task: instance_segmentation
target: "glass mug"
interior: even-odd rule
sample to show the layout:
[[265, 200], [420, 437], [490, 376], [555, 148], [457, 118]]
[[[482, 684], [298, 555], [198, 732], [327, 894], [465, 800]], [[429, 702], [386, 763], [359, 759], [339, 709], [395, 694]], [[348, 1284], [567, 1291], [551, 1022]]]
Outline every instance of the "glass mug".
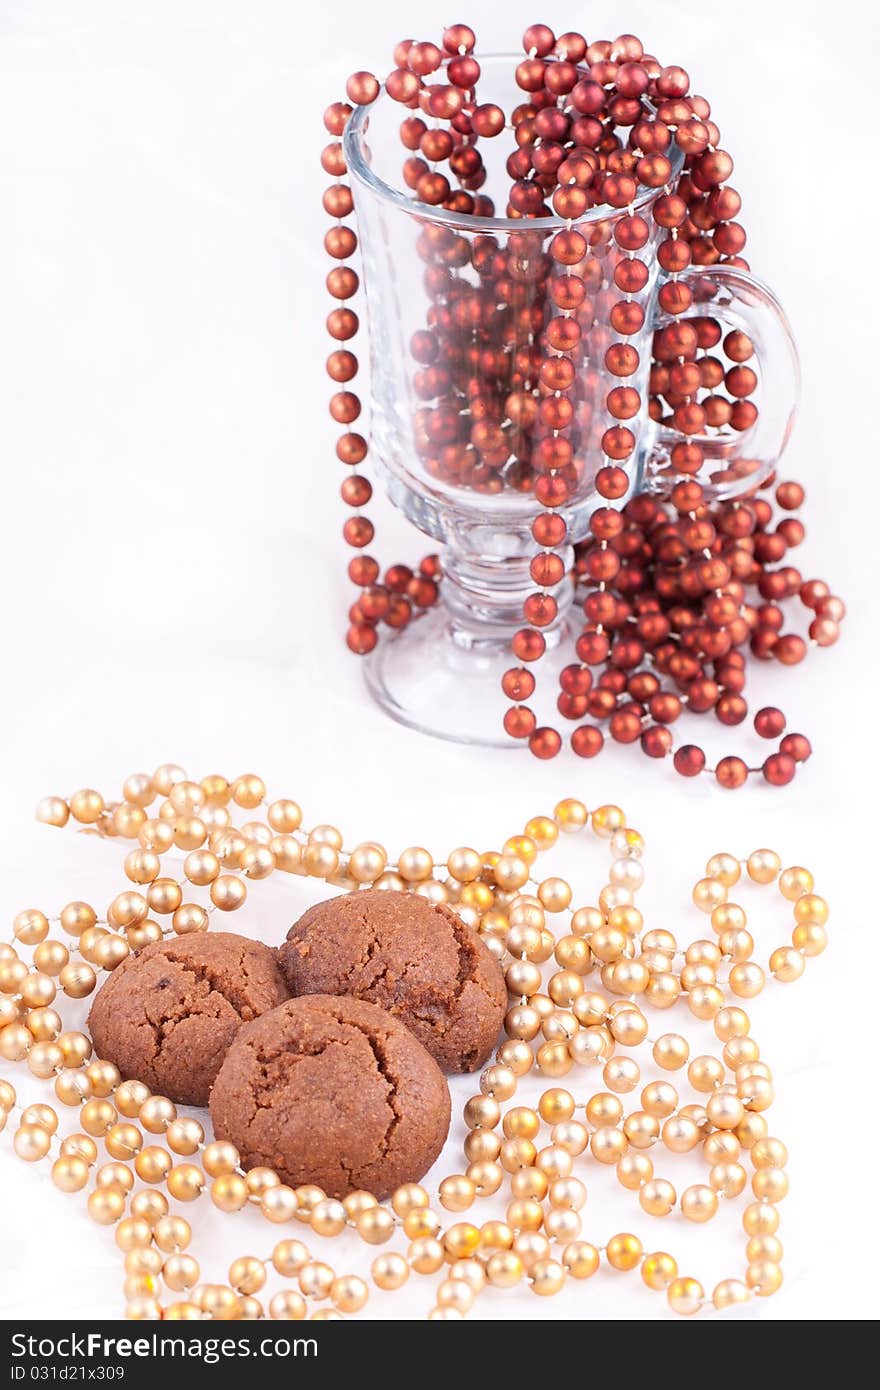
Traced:
[[[440, 603], [401, 631], [385, 633], [364, 663], [367, 687], [382, 708], [399, 722], [446, 739], [502, 748], [521, 747], [501, 730], [501, 674], [511, 663], [511, 637], [523, 625], [522, 602], [535, 588], [528, 567], [536, 548], [530, 524], [541, 509], [526, 481], [527, 466], [516, 457], [516, 423], [477, 419], [470, 410], [483, 385], [496, 400], [516, 391], [517, 355], [529, 350], [547, 299], [527, 267], [569, 223], [557, 216], [530, 220], [466, 215], [416, 202], [403, 184], [400, 121], [410, 113], [383, 93], [372, 106], [354, 108], [344, 135], [344, 154], [355, 201], [370, 345], [371, 458], [393, 504], [420, 530], [441, 544]], [[640, 366], [626, 382], [638, 390], [643, 406], [626, 424], [636, 437], [636, 449], [624, 464], [630, 491], [664, 495], [671, 488], [670, 449], [686, 437], [650, 418], [647, 408], [653, 336], [664, 325], [710, 314], [725, 330], [744, 330], [755, 347], [757, 420], [746, 429], [686, 436], [701, 445], [705, 461], [698, 476], [708, 500], [728, 499], [752, 489], [771, 473], [787, 443], [797, 406], [800, 373], [791, 330], [776, 297], [759, 280], [735, 266], [692, 267], [678, 276], [694, 292], [692, 308], [672, 321], [657, 306], [659, 230], [649, 215], [653, 201], [676, 186], [685, 155], [675, 146], [671, 179], [664, 189], [641, 188], [634, 205], [652, 228], [648, 243], [638, 254], [650, 272], [642, 289], [628, 296], [644, 308], [644, 326], [625, 340], [638, 350]], [[575, 407], [579, 433], [577, 482], [564, 508], [569, 543], [561, 552], [569, 576], [573, 543], [585, 538], [593, 509], [607, 504], [595, 491], [595, 474], [606, 461], [599, 442], [610, 421], [604, 406], [609, 391], [622, 383], [604, 365], [606, 345], [619, 339], [600, 309], [623, 252], [613, 238], [615, 223], [633, 210], [597, 206], [574, 223], [589, 243], [586, 257], [571, 269], [585, 281], [598, 312], [580, 342], [578, 375], [568, 395]], [[503, 355], [486, 344], [479, 315], [510, 312], [481, 300], [479, 269], [483, 259], [503, 250], [517, 279], [514, 348]], [[572, 659], [564, 638], [576, 590], [570, 576], [554, 589], [559, 617], [544, 633], [549, 651], [539, 667], [547, 691], [555, 688], [554, 660], [559, 668]], [[501, 55], [481, 58], [480, 98], [510, 110], [524, 97], [514, 83], [515, 58]], [[503, 188], [509, 143], [497, 138], [480, 143], [490, 189]], [[443, 357], [431, 359], [428, 327], [451, 287], [453, 310], [444, 314]], [[489, 465], [473, 466], [473, 453], [460, 442], [476, 429]], [[465, 362], [470, 396], [455, 390]]]

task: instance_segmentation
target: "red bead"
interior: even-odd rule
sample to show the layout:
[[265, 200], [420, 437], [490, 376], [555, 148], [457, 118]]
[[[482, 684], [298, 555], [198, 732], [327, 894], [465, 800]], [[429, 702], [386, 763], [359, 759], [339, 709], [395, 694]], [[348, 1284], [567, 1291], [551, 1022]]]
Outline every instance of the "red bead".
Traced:
[[347, 645], [355, 654], [366, 655], [375, 648], [378, 638], [375, 628], [365, 623], [355, 623], [349, 628], [346, 637]]
[[672, 735], [668, 729], [659, 725], [653, 725], [643, 731], [641, 738], [641, 747], [645, 754], [653, 758], [663, 758], [669, 753], [672, 747]]
[[673, 757], [673, 765], [679, 774], [688, 777], [694, 777], [703, 771], [706, 761], [705, 754], [697, 745], [684, 745], [677, 749]]
[[768, 757], [762, 765], [762, 772], [765, 779], [773, 785], [778, 786], [786, 785], [794, 778], [796, 771], [796, 761], [790, 754], [779, 752]]
[[356, 105], [367, 105], [375, 101], [379, 95], [380, 85], [374, 75], [368, 72], [361, 71], [354, 74], [349, 78], [346, 84], [346, 94], [351, 102]]
[[529, 738], [529, 750], [539, 759], [546, 760], [556, 756], [560, 751], [562, 742], [561, 737], [557, 731], [549, 727], [542, 727], [535, 730]]
[[738, 788], [745, 783], [748, 773], [748, 768], [741, 758], [734, 756], [729, 756], [722, 759], [717, 765], [715, 771], [716, 779], [720, 785], [728, 789]]
[[770, 739], [779, 737], [785, 729], [786, 720], [782, 711], [775, 707], [767, 706], [757, 712], [754, 718], [754, 726], [760, 737]]
[[527, 738], [535, 731], [536, 721], [534, 714], [527, 706], [513, 706], [505, 712], [503, 726], [506, 732], [513, 738]]
[[601, 750], [604, 744], [604, 738], [600, 729], [594, 725], [584, 724], [574, 730], [571, 736], [570, 743], [573, 750], [579, 757], [591, 758], [597, 755]]
[[512, 646], [514, 653], [520, 660], [529, 662], [538, 660], [544, 653], [546, 646], [545, 640], [541, 634], [532, 629], [528, 628], [519, 630], [513, 637]]
[[812, 754], [812, 748], [810, 742], [804, 735], [793, 733], [785, 736], [781, 742], [780, 747], [781, 752], [791, 756], [797, 762], [806, 762]]

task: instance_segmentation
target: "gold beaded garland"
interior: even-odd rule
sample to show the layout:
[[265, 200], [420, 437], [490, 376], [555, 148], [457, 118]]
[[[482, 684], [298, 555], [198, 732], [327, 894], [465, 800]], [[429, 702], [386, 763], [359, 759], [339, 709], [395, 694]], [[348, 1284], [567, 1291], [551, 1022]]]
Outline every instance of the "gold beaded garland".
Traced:
[[[616, 805], [593, 809], [571, 797], [506, 840], [499, 854], [458, 847], [439, 864], [425, 847], [409, 847], [393, 862], [384, 846], [368, 841], [347, 852], [339, 829], [324, 824], [306, 833], [299, 803], [284, 797], [270, 802], [258, 776], [193, 780], [171, 764], [125, 779], [122, 802], [108, 802], [91, 790], [41, 802], [37, 819], [60, 828], [71, 820], [137, 843], [122, 865], [131, 887], [113, 897], [104, 919], [84, 901], [68, 902], [56, 919], [73, 945], [51, 939], [52, 918], [33, 907], [18, 915], [0, 957], [0, 1056], [52, 1083], [57, 1101], [77, 1111], [81, 1132], [60, 1137], [58, 1112], [42, 1102], [19, 1108], [14, 1087], [0, 1080], [0, 1128], [14, 1111], [13, 1150], [27, 1162], [51, 1158], [53, 1183], [63, 1192], [83, 1191], [102, 1144], [109, 1160], [99, 1167], [86, 1205], [94, 1222], [113, 1226], [126, 1260], [126, 1317], [295, 1319], [356, 1314], [370, 1298], [367, 1282], [317, 1260], [302, 1239], [282, 1239], [266, 1258], [242, 1255], [228, 1267], [228, 1284], [200, 1284], [200, 1264], [185, 1252], [193, 1236], [188, 1221], [170, 1213], [165, 1191], [178, 1202], [196, 1203], [203, 1193], [224, 1213], [255, 1205], [269, 1223], [301, 1222], [327, 1240], [350, 1228], [366, 1245], [384, 1246], [400, 1231], [405, 1250], [381, 1249], [371, 1264], [371, 1283], [386, 1293], [402, 1287], [411, 1274], [440, 1275], [429, 1318], [465, 1317], [483, 1288], [528, 1285], [537, 1296], [551, 1296], [572, 1279], [590, 1278], [604, 1261], [614, 1271], [636, 1270], [682, 1316], [773, 1294], [782, 1284], [777, 1205], [788, 1192], [786, 1145], [770, 1135], [763, 1112], [773, 1103], [773, 1083], [739, 1002], [760, 992], [768, 977], [791, 983], [825, 947], [828, 908], [808, 871], [761, 847], [742, 861], [726, 853], [711, 857], [693, 893], [716, 938], [695, 940], [683, 953], [668, 931], [646, 930], [632, 897], [643, 884], [643, 841]], [[383, 1206], [369, 1193], [352, 1193], [339, 1203], [312, 1185], [291, 1189], [266, 1167], [243, 1173], [233, 1144], [207, 1140], [203, 1126], [137, 1080], [122, 1081], [116, 1068], [94, 1056], [87, 1035], [64, 1029], [58, 999], [88, 997], [99, 976], [149, 939], [210, 927], [212, 913], [237, 910], [246, 900], [247, 884], [276, 872], [303, 872], [346, 888], [387, 887], [450, 903], [478, 931], [501, 960], [511, 995], [505, 1038], [464, 1108], [464, 1168], [440, 1180], [437, 1211], [421, 1184], [407, 1183]], [[742, 1217], [747, 1246], [743, 1278], [722, 1280], [710, 1295], [664, 1251], [647, 1253], [637, 1235], [619, 1232], [600, 1247], [580, 1238], [587, 1192], [574, 1167], [583, 1154], [613, 1168], [622, 1187], [636, 1194], [641, 1212], [662, 1220], [677, 1204], [690, 1222], [709, 1222], [722, 1202], [750, 1196]], [[596, 906], [578, 906], [565, 879], [537, 875], [537, 859], [565, 835], [587, 831], [609, 844], [612, 865]], [[744, 876], [749, 884], [773, 886], [793, 912], [792, 938], [772, 951], [765, 970], [756, 960], [744, 909], [727, 897]], [[649, 1009], [669, 1007], [682, 994], [695, 1018], [711, 1024], [722, 1054], [692, 1053], [681, 1033], [650, 1030]], [[680, 1192], [653, 1168], [649, 1150], [701, 1153], [708, 1177]], [[535, 1068], [553, 1081], [532, 1106], [515, 1103], [519, 1081]], [[461, 1219], [508, 1183], [506, 1220]], [[660, 1072], [626, 1111], [623, 1101], [642, 1081], [636, 1048], [647, 1048]], [[599, 1067], [603, 1088], [578, 1101], [583, 1069]], [[182, 877], [162, 873], [162, 856], [174, 849], [185, 852]], [[295, 1283], [259, 1303], [268, 1270]], [[233, 826], [234, 807], [258, 815], [265, 803], [265, 817]], [[678, 1089], [685, 1079], [700, 1103], [682, 1104]], [[132, 1194], [135, 1175], [149, 1186]]]

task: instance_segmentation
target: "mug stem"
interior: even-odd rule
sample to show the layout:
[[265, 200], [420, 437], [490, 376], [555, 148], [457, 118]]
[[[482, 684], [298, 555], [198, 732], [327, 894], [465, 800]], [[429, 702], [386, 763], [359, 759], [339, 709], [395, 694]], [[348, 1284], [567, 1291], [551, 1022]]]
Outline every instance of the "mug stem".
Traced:
[[[528, 557], [499, 557], [470, 553], [452, 543], [443, 548], [441, 559], [442, 573], [441, 600], [449, 619], [451, 638], [462, 650], [507, 651], [516, 631], [523, 626], [523, 602], [536, 588], [529, 571]], [[549, 647], [556, 646], [574, 597], [573, 585], [567, 577], [551, 591], [557, 602], [558, 614], [554, 622], [542, 630]], [[573, 563], [573, 553], [570, 546], [561, 553], [567, 576]]]

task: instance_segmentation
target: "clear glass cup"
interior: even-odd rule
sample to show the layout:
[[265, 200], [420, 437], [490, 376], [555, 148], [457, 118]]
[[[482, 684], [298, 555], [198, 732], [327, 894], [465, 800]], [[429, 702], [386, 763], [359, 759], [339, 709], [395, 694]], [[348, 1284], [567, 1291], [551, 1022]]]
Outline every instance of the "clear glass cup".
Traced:
[[[399, 722], [443, 738], [486, 746], [520, 747], [501, 730], [500, 676], [511, 663], [510, 640], [523, 623], [522, 602], [535, 587], [528, 568], [536, 547], [529, 527], [541, 507], [530, 490], [527, 465], [517, 458], [517, 421], [482, 419], [464, 394], [453, 412], [446, 403], [466, 378], [486, 385], [487, 394], [522, 396], [522, 363], [545, 311], [528, 271], [567, 222], [557, 217], [530, 220], [469, 216], [415, 202], [402, 177], [401, 119], [409, 113], [383, 93], [372, 106], [355, 108], [344, 135], [344, 154], [354, 195], [367, 311], [371, 413], [371, 458], [393, 504], [420, 530], [441, 544], [441, 602], [400, 632], [385, 634], [364, 662], [367, 687], [381, 706]], [[680, 275], [693, 289], [693, 307], [676, 321], [710, 314], [726, 328], [746, 331], [755, 347], [757, 421], [749, 429], [694, 436], [707, 460], [699, 477], [709, 498], [729, 498], [751, 489], [773, 470], [791, 432], [799, 391], [798, 359], [789, 326], [777, 299], [763, 283], [735, 266], [694, 267]], [[622, 383], [605, 368], [605, 349], [620, 337], [606, 321], [615, 267], [627, 255], [614, 242], [614, 226], [629, 210], [595, 207], [574, 224], [590, 244], [585, 259], [571, 268], [585, 281], [595, 307], [594, 322], [581, 340], [581, 363], [571, 391], [579, 433], [576, 486], [564, 511], [570, 544], [586, 536], [592, 511], [606, 502], [595, 491], [595, 475], [604, 462], [600, 439], [610, 423], [604, 404], [610, 389]], [[651, 420], [646, 409], [653, 334], [671, 320], [658, 309], [658, 232], [649, 216], [650, 241], [638, 254], [650, 271], [644, 287], [630, 297], [645, 309], [644, 328], [625, 339], [639, 350], [639, 370], [629, 379], [644, 403], [638, 415], [626, 422], [636, 437], [636, 450], [625, 465], [631, 491], [665, 492], [670, 485], [669, 451], [683, 436]], [[481, 56], [480, 98], [509, 111], [523, 99], [513, 77], [515, 57]], [[544, 632], [549, 650], [540, 668], [572, 659], [564, 641], [575, 588], [568, 577], [556, 589], [557, 621]], [[480, 292], [480, 264], [498, 251], [509, 253], [509, 301], [494, 305]], [[480, 141], [490, 189], [504, 187], [509, 138]], [[503, 355], [492, 348], [492, 315], [516, 313], [515, 349]], [[475, 429], [494, 430], [487, 438], [492, 467], [473, 468], [461, 435]], [[425, 330], [438, 312], [444, 313], [444, 360], [425, 361]], [[676, 148], [667, 189], [640, 189], [634, 208], [645, 215], [657, 197], [675, 187], [684, 158]], [[570, 570], [571, 544], [561, 554]]]

